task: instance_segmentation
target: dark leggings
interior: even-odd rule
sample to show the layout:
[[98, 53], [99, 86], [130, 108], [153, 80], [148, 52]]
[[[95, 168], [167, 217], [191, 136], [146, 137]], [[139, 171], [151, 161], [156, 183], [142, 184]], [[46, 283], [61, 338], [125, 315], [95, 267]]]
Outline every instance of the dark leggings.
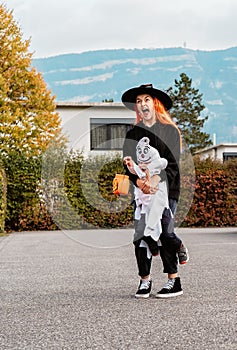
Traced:
[[[162, 218], [162, 233], [160, 238], [162, 245], [160, 248], [160, 254], [163, 264], [164, 269], [163, 270], [164, 273], [168, 273], [170, 274], [177, 273], [178, 269], [178, 265], [177, 252], [182, 242], [178, 236], [174, 232], [174, 219], [172, 218], [168, 209], [165, 209]], [[134, 242], [135, 248], [135, 254], [137, 262], [139, 276], [147, 276], [150, 274], [152, 258], [147, 258], [147, 249], [144, 247], [140, 247], [142, 237]], [[169, 201], [170, 209], [174, 215], [176, 211], [177, 205], [177, 201], [171, 199]]]

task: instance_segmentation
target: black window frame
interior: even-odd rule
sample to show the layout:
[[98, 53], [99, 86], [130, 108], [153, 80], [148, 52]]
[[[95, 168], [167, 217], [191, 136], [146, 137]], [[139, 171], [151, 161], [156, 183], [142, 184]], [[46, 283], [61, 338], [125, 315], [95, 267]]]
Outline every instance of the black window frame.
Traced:
[[[118, 147], [114, 147], [113, 144], [112, 132], [112, 128], [115, 127], [123, 126], [124, 128], [121, 139], [124, 140], [127, 131], [132, 128], [134, 124], [134, 120], [130, 118], [120, 118], [122, 119], [116, 118], [91, 118], [90, 121], [90, 150], [93, 151], [121, 151], [122, 149], [122, 144]], [[101, 129], [99, 128], [104, 128], [106, 133], [105, 140], [102, 141], [102, 144], [106, 144], [106, 147], [101, 146], [99, 147], [95, 145], [94, 144], [94, 137], [93, 132], [97, 129]]]
[[228, 160], [231, 159], [236, 159], [237, 157], [237, 152], [223, 152], [223, 162]]

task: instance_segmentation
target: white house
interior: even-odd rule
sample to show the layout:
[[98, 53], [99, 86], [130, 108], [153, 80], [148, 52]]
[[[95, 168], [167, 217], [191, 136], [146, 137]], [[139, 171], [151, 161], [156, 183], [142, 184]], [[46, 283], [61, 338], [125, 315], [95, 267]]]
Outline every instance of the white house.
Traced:
[[69, 140], [69, 148], [83, 150], [83, 153], [87, 155], [91, 153], [96, 154], [102, 153], [110, 151], [117, 152], [121, 151], [126, 131], [135, 123], [135, 112], [128, 110], [122, 103], [108, 102], [95, 103], [87, 102], [57, 102], [56, 110], [59, 114], [62, 120], [62, 128]]
[[233, 158], [237, 158], [237, 143], [222, 143], [224, 144], [220, 144], [214, 145], [205, 149], [200, 150], [195, 153], [199, 155], [201, 159], [205, 159], [209, 157], [214, 160], [219, 160], [223, 162], [229, 159]]
[[[110, 152], [120, 152], [122, 148], [123, 143], [126, 132], [135, 122], [135, 112], [127, 109], [122, 103], [116, 102], [57, 102], [56, 110], [59, 114], [62, 120], [62, 124], [63, 130], [66, 134], [69, 140], [69, 148], [83, 150], [84, 155], [93, 154], [98, 154]], [[205, 149], [195, 152], [203, 159], [209, 157], [213, 159], [217, 159], [224, 161], [230, 158], [237, 158], [237, 143], [224, 143], [222, 144], [214, 145]]]

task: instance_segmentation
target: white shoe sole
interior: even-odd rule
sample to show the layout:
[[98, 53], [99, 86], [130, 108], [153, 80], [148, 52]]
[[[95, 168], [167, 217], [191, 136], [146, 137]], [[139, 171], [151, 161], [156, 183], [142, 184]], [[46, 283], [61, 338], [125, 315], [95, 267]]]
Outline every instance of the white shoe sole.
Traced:
[[183, 291], [178, 291], [180, 292], [172, 293], [162, 294], [158, 294], [157, 293], [156, 298], [170, 298], [182, 295], [183, 293]]
[[145, 298], [145, 299], [150, 297], [150, 293], [146, 294], [142, 294], [144, 295], [140, 294], [135, 294], [135, 298]]

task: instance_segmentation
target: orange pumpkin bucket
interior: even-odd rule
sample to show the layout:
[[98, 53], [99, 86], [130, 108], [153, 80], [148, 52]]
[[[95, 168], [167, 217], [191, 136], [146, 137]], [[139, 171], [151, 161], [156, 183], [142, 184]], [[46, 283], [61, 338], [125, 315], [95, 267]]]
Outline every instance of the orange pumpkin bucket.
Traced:
[[127, 195], [129, 191], [129, 187], [130, 183], [129, 180], [129, 176], [121, 174], [116, 174], [116, 175], [113, 180], [113, 193], [116, 194]]

